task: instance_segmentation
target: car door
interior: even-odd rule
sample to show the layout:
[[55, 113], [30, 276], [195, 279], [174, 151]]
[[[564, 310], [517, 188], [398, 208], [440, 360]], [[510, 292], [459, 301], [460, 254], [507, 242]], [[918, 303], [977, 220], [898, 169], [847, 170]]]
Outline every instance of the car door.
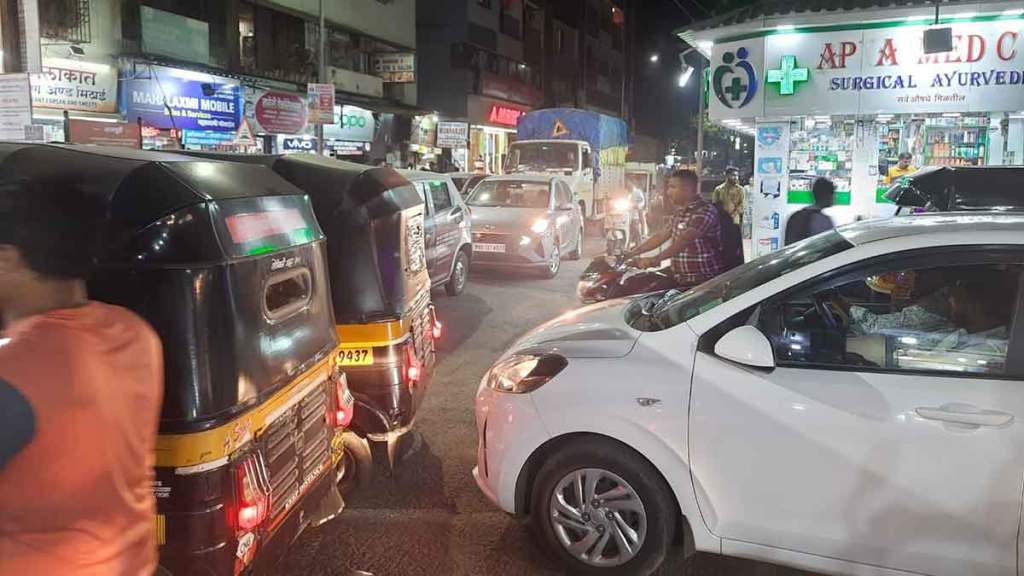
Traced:
[[573, 216], [574, 212], [571, 208], [566, 208], [572, 206], [571, 196], [566, 185], [562, 182], [557, 180], [552, 183], [553, 212], [555, 216], [555, 223], [557, 230], [557, 235], [560, 240], [560, 250], [564, 255], [570, 248], [575, 241], [576, 235]]
[[435, 264], [438, 258], [437, 237], [437, 228], [435, 214], [432, 204], [428, 184], [424, 181], [415, 181], [413, 184], [424, 203], [424, 247], [427, 269], [433, 283], [434, 275]]
[[[1020, 332], [1024, 329], [1019, 290], [1023, 258], [1018, 249], [977, 248], [918, 251], [895, 258], [888, 256], [841, 269], [771, 298], [702, 335], [695, 362], [690, 413], [690, 458], [699, 507], [710, 530], [723, 538], [723, 553], [766, 548], [925, 574], [1014, 574], [1024, 465], [1024, 389]], [[732, 326], [753, 325], [770, 339], [777, 366], [771, 370], [755, 369], [725, 360], [714, 353], [715, 342]], [[988, 321], [989, 331], [971, 324], [969, 310]], [[912, 305], [906, 290], [907, 276], [920, 292]]]
[[466, 217], [460, 204], [456, 205], [452, 197], [452, 191], [449, 186], [447, 179], [440, 178], [433, 180], [429, 180], [425, 182], [427, 192], [430, 198], [432, 209], [432, 219], [434, 223], [435, 245], [435, 255], [431, 265], [430, 274], [433, 282], [438, 283], [446, 280], [450, 271], [457, 245], [460, 230], [459, 226]]

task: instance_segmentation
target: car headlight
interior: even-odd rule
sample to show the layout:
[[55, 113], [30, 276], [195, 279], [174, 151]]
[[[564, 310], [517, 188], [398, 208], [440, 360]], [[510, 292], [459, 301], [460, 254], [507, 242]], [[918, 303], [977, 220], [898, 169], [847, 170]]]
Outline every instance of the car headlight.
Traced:
[[613, 201], [612, 206], [613, 210], [617, 212], [628, 212], [631, 208], [631, 202], [626, 198], [620, 198]]
[[531, 226], [531, 230], [536, 234], [540, 235], [547, 231], [550, 226], [550, 220], [542, 218], [535, 221]]
[[564, 357], [553, 354], [543, 355], [515, 355], [499, 362], [492, 367], [485, 377], [487, 386], [495, 391], [516, 394], [520, 394], [532, 392], [547, 382], [564, 369], [568, 362]]

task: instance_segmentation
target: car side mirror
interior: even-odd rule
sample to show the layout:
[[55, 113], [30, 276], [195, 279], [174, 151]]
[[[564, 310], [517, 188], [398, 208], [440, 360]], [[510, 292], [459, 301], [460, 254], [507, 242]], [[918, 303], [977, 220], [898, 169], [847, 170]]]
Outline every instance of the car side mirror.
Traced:
[[769, 340], [760, 330], [753, 326], [745, 325], [733, 329], [727, 333], [716, 343], [714, 351], [716, 355], [730, 361], [755, 368], [772, 369], [776, 367], [772, 346]]
[[568, 204], [563, 204], [558, 207], [558, 210], [563, 211], [569, 211], [573, 210], [574, 206], [572, 203], [566, 203]]

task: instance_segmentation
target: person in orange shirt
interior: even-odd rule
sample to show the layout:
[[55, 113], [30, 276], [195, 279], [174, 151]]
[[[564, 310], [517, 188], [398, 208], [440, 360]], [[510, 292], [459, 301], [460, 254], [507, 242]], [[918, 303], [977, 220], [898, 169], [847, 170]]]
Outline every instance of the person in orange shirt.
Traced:
[[91, 202], [72, 182], [0, 180], [0, 309], [4, 330], [0, 335], [0, 576], [58, 575], [65, 576], [152, 575], [156, 569], [155, 502], [152, 490], [154, 454], [163, 384], [162, 350], [158, 336], [142, 319], [126, 309], [87, 300], [85, 279], [92, 264], [99, 220]]

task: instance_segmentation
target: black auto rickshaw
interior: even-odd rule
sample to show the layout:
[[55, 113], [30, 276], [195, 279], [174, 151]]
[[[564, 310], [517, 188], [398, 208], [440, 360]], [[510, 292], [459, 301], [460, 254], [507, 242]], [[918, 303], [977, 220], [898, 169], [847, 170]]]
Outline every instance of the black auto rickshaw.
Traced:
[[282, 155], [240, 155], [193, 153], [200, 156], [264, 165], [308, 194], [317, 218], [326, 235], [332, 295], [341, 349], [337, 363], [344, 368], [357, 405], [355, 418], [345, 440], [346, 456], [338, 476], [343, 492], [357, 485], [366, 485], [372, 476], [372, 462], [367, 440], [384, 447], [388, 463], [394, 466], [399, 439], [411, 429], [428, 384], [435, 357], [434, 342], [441, 332], [430, 297], [431, 282], [425, 262], [423, 201], [413, 186], [394, 169], [362, 165], [304, 154]]
[[337, 351], [325, 263], [325, 241], [306, 195], [264, 167], [194, 159], [181, 156], [121, 149], [0, 143], [0, 169], [5, 177], [38, 177], [64, 173], [102, 201], [107, 217], [98, 272], [88, 281], [91, 298], [128, 307], [144, 317], [158, 332], [164, 348], [165, 390], [155, 460], [156, 531], [160, 549], [160, 574], [225, 575], [268, 571], [303, 528], [336, 515], [343, 505], [331, 472], [340, 453], [332, 453], [332, 443], [352, 416], [353, 404], [343, 375], [333, 361]]
[[937, 166], [924, 168], [895, 182], [884, 196], [899, 206], [897, 213], [907, 208], [929, 211], [1024, 211], [1024, 194], [1021, 190], [1021, 183], [1024, 179], [1024, 166], [996, 166], [970, 167]]

